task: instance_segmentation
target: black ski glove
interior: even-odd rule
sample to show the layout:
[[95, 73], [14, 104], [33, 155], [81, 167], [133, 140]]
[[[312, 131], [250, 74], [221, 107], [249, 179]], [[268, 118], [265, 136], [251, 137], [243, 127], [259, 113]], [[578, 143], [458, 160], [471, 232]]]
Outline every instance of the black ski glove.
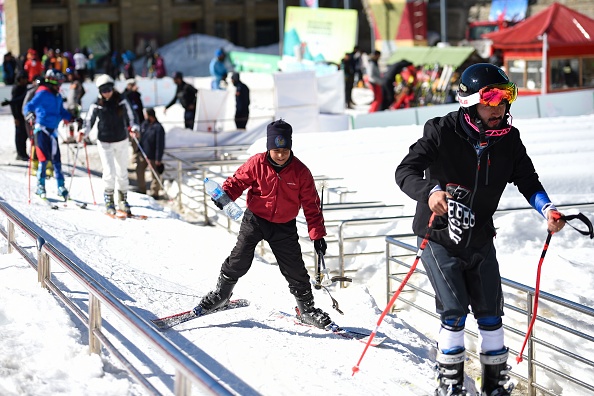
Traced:
[[327, 245], [325, 240], [324, 238], [320, 238], [322, 239], [314, 240], [314, 248], [316, 252], [320, 255], [325, 255], [327, 249]]
[[10, 104], [10, 101], [7, 99], [6, 99], [2, 101], [1, 104], [2, 106], [6, 106]]
[[223, 207], [221, 203], [217, 201], [213, 198], [211, 198], [212, 202], [216, 205], [215, 206], [221, 210], [223, 210]]
[[456, 244], [458, 244], [462, 241], [466, 242], [465, 238], [468, 234], [467, 230], [473, 227], [475, 223], [475, 216], [472, 210], [465, 205], [453, 199], [448, 199], [448, 222], [450, 239]]
[[448, 226], [450, 239], [456, 244], [465, 245], [469, 232], [467, 231], [475, 225], [475, 216], [473, 212], [469, 207], [472, 194], [472, 190], [464, 186], [453, 183], [448, 183], [446, 187], [446, 192], [453, 197], [447, 199], [448, 207]]

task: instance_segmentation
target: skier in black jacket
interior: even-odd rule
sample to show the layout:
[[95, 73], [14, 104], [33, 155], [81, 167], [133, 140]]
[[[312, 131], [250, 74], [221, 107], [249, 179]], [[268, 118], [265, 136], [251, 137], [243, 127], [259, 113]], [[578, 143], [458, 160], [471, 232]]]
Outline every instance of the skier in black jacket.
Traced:
[[2, 102], [2, 106], [9, 105], [14, 119], [15, 127], [15, 143], [17, 154], [16, 160], [26, 161], [30, 160], [27, 151], [27, 140], [29, 136], [26, 127], [26, 122], [22, 110], [24, 100], [28, 90], [27, 83], [27, 77], [26, 73], [22, 72], [17, 75], [16, 84], [12, 87], [11, 96], [11, 100], [5, 100]]
[[197, 90], [191, 85], [186, 83], [183, 79], [183, 74], [180, 72], [176, 72], [173, 77], [173, 81], [177, 86], [176, 94], [169, 104], [168, 103], [164, 109], [164, 114], [166, 114], [166, 110], [175, 104], [179, 100], [180, 104], [184, 109], [184, 120], [185, 128], [189, 129], [193, 129], [196, 110], [197, 94]]
[[478, 323], [482, 374], [481, 395], [496, 396], [510, 395], [507, 359], [509, 349], [505, 347], [502, 323], [503, 299], [500, 274], [493, 241], [495, 230], [492, 218], [507, 183], [514, 183], [525, 198], [547, 221], [550, 232], [559, 232], [565, 223], [548, 197], [520, 138], [519, 131], [511, 125], [510, 107], [517, 95], [517, 88], [500, 68], [486, 63], [471, 65], [461, 75], [459, 95], [460, 110], [432, 119], [425, 124], [423, 136], [414, 144], [396, 170], [396, 182], [405, 193], [418, 202], [413, 227], [420, 244], [432, 214], [435, 214], [428, 243], [421, 257], [436, 295], [436, 309], [441, 318], [441, 326], [438, 337], [438, 386], [436, 396], [455, 395], [466, 395], [463, 385], [465, 352], [464, 343], [464, 325], [470, 307]]
[[112, 217], [116, 215], [116, 211], [113, 192], [118, 191], [118, 210], [127, 216], [132, 216], [130, 206], [127, 201], [127, 195], [129, 184], [127, 166], [129, 162], [129, 137], [131, 132], [137, 132], [139, 128], [135, 121], [134, 114], [128, 102], [114, 87], [114, 81], [111, 76], [104, 74], [97, 77], [95, 82], [99, 92], [98, 99], [88, 110], [84, 126], [84, 133], [78, 138], [88, 137], [91, 130], [97, 121], [97, 146], [103, 169], [102, 176], [104, 188], [104, 197], [106, 208], [106, 213]]
[[250, 92], [249, 88], [243, 83], [240, 79], [239, 73], [235, 72], [232, 75], [231, 80], [236, 89], [235, 97], [236, 101], [236, 107], [235, 118], [234, 118], [237, 129], [245, 129], [249, 118]]

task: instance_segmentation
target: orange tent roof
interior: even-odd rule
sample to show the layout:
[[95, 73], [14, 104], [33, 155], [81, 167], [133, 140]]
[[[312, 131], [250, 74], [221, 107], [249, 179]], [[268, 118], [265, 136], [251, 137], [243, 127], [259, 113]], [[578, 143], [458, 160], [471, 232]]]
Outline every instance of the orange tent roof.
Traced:
[[594, 20], [587, 16], [558, 3], [553, 3], [550, 7], [528, 18], [515, 26], [485, 35], [484, 37], [492, 40], [494, 49], [511, 49], [515, 50], [528, 49], [542, 49], [542, 42], [539, 37], [546, 32], [549, 48], [560, 47], [576, 47], [591, 46], [594, 50]]

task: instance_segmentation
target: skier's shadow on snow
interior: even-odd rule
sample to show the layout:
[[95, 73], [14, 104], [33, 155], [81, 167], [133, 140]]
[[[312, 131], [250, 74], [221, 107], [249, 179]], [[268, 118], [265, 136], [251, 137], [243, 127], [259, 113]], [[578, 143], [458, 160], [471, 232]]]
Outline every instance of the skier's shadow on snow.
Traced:
[[[299, 332], [294, 329], [283, 328], [276, 326], [270, 326], [259, 321], [246, 319], [244, 320], [236, 320], [226, 323], [216, 324], [198, 325], [178, 331], [181, 333], [187, 331], [198, 330], [208, 328], [208, 329], [217, 328], [227, 328], [231, 327], [251, 329], [256, 328], [274, 331], [280, 333], [284, 333], [319, 339], [341, 339], [340, 334], [335, 334], [329, 331], [325, 331], [313, 332], [318, 329], [311, 329], [311, 332], [309, 327], [303, 327], [304, 332]], [[387, 338], [381, 345], [377, 346], [377, 348], [388, 349], [394, 349], [401, 350], [400, 344]], [[353, 327], [349, 327], [349, 330], [356, 332], [368, 332], [368, 329]], [[375, 337], [385, 337], [385, 334], [377, 333]], [[344, 337], [344, 341], [352, 341], [354, 340]], [[272, 323], [275, 319], [271, 319]]]
[[[303, 327], [304, 332], [297, 332], [295, 328], [289, 329], [276, 326], [270, 326], [259, 321], [247, 320], [234, 321], [218, 324], [198, 325], [179, 331], [181, 332], [185, 331], [198, 330], [205, 328], [227, 328], [231, 327], [251, 329], [255, 328], [266, 329], [277, 332], [319, 339], [341, 339], [340, 335], [329, 332], [314, 332], [318, 329], [313, 329], [313, 331], [309, 331], [307, 326]], [[389, 338], [385, 333], [378, 332], [375, 337], [387, 337], [386, 340], [374, 348], [385, 350], [391, 350], [400, 354], [406, 354], [413, 361], [419, 364], [423, 362], [424, 359], [429, 358], [428, 351], [424, 348]], [[348, 329], [355, 332], [369, 332], [369, 329], [357, 327], [349, 327]], [[347, 342], [352, 342], [352, 339], [342, 338]], [[275, 318], [270, 317], [271, 322], [275, 322]], [[415, 331], [415, 333], [424, 338], [421, 334]], [[358, 341], [363, 345], [365, 341]]]

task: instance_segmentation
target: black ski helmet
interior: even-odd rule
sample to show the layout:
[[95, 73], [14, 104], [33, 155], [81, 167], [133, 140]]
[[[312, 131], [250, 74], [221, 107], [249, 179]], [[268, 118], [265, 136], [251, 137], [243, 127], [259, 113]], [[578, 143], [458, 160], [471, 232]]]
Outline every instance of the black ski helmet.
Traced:
[[458, 94], [459, 98], [463, 98], [479, 92], [479, 90], [487, 86], [510, 83], [510, 80], [503, 70], [493, 64], [485, 63], [480, 63], [469, 66], [467, 69], [465, 69], [460, 78], [460, 81]]
[[511, 105], [517, 95], [517, 88], [509, 79], [505, 72], [500, 68], [492, 64], [486, 63], [478, 63], [468, 67], [461, 75], [458, 93], [458, 99], [460, 106], [474, 117], [475, 115], [477, 100], [472, 100], [471, 96], [478, 93], [482, 88], [493, 86], [506, 86], [514, 92], [513, 97], [507, 104], [506, 113], [508, 113]]

